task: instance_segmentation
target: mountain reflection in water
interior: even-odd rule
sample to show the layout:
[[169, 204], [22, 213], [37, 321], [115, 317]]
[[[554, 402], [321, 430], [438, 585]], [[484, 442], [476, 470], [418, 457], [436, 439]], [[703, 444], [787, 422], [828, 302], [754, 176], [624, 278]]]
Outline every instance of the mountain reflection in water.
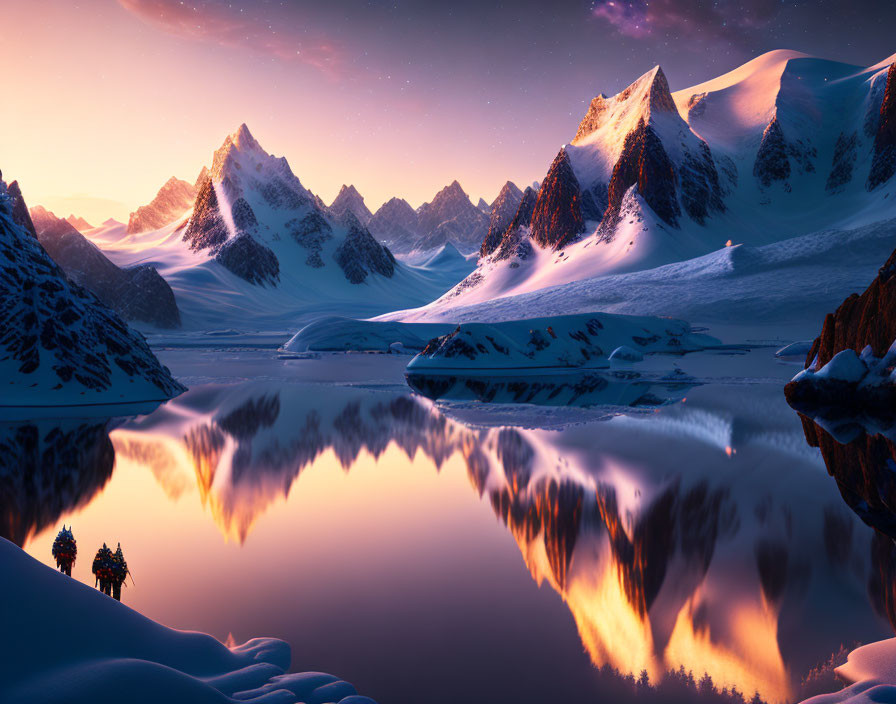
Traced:
[[0, 536], [22, 546], [32, 536], [57, 523], [62, 515], [88, 503], [110, 478], [113, 472], [115, 453], [107, 431], [108, 420], [44, 420], [32, 422], [0, 422]]
[[[256, 382], [233, 385], [198, 387], [147, 416], [124, 422], [110, 434], [118, 461], [149, 469], [171, 501], [179, 501], [195, 490], [222, 535], [242, 546], [276, 502], [291, 502], [300, 476], [330, 452], [350, 479], [361, 457], [382, 458], [390, 447], [399, 447], [410, 468], [434, 466], [439, 471], [451, 458], [459, 457], [472, 487], [515, 540], [532, 580], [551, 586], [573, 618], [581, 642], [594, 665], [609, 665], [626, 674], [646, 670], [653, 679], [680, 667], [711, 676], [716, 685], [760, 694], [768, 701], [788, 701], [799, 694], [801, 677], [842, 645], [888, 635], [887, 614], [893, 612], [883, 543], [843, 506], [816, 453], [805, 446], [798, 421], [780, 401], [775, 388], [718, 392], [705, 386], [695, 390], [687, 403], [662, 408], [659, 412], [607, 417], [554, 430], [540, 428], [537, 415], [521, 427], [476, 425], [458, 420], [427, 400], [392, 388]], [[34, 504], [77, 506], [85, 500], [66, 488]], [[8, 503], [8, 521], [44, 526], [58, 519], [58, 510], [40, 519], [16, 515]], [[462, 554], [442, 556], [445, 569], [467, 570]], [[510, 585], [479, 584], [499, 601]], [[355, 530], [362, 531], [366, 520], [362, 506]]]

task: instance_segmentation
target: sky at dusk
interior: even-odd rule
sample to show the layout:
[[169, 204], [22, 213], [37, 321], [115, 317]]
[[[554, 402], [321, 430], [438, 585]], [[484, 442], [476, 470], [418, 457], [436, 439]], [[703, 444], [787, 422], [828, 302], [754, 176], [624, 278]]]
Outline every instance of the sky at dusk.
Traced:
[[858, 0], [759, 1], [753, 2], [690, 0], [458, 2], [332, 0], [325, 2], [218, 0], [33, 0], [5, 4], [0, 39], [3, 62], [3, 123], [0, 132], [0, 167], [6, 180], [18, 179], [30, 204], [44, 204], [62, 217], [72, 211], [95, 223], [110, 216], [124, 220], [172, 175], [192, 181], [226, 136], [245, 121], [267, 151], [287, 158], [302, 182], [329, 203], [343, 183], [355, 183], [372, 210], [396, 194], [417, 206], [456, 177], [475, 201], [482, 195], [490, 202], [507, 178], [523, 185], [542, 178], [559, 147], [570, 138], [594, 94], [614, 94], [656, 64], [661, 64], [674, 90], [714, 77], [767, 50], [786, 48], [861, 65], [871, 65], [895, 53], [896, 3]]

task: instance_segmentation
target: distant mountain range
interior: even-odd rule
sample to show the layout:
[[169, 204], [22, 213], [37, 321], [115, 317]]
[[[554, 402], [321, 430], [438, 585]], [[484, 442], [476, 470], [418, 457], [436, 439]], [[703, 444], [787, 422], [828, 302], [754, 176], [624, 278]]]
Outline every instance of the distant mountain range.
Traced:
[[[502, 209], [500, 217], [507, 221], [506, 209], [515, 209], [522, 195], [517, 185], [507, 182], [492, 206], [480, 198], [478, 205], [474, 205], [459, 183], [455, 180], [436, 194], [430, 202], [425, 203], [415, 210], [404, 199], [394, 198], [386, 202], [368, 221], [371, 233], [389, 246], [392, 251], [402, 254], [419, 253], [435, 250], [449, 243], [462, 252], [469, 253], [479, 251], [493, 224], [495, 203]], [[508, 202], [516, 202], [509, 207]]]
[[146, 323], [161, 328], [180, 328], [181, 320], [175, 297], [169, 285], [152, 266], [144, 264], [123, 268], [117, 266], [67, 220], [58, 218], [41, 206], [36, 206], [29, 211], [37, 239], [56, 264], [62, 268], [69, 280], [91, 291], [105, 304], [125, 320]]

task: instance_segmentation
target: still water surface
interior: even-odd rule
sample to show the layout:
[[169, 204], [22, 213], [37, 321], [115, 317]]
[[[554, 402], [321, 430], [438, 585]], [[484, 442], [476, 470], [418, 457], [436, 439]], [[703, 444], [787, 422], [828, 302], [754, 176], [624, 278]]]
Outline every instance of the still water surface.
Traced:
[[276, 635], [293, 644], [293, 669], [335, 672], [383, 704], [417, 702], [498, 701], [535, 702], [600, 698], [599, 664], [656, 677], [669, 668], [708, 672], [716, 683], [773, 701], [792, 701], [805, 674], [842, 646], [891, 636], [874, 533], [846, 506], [817, 449], [807, 446], [799, 418], [784, 402], [780, 387], [794, 372], [763, 348], [738, 358], [687, 359], [714, 381], [688, 390], [686, 398], [655, 409], [583, 409], [437, 404], [412, 393], [402, 379], [403, 360], [367, 354], [284, 361], [269, 353], [162, 352], [161, 357], [192, 389], [146, 417], [8, 422], [0, 427], [2, 533], [50, 565], [50, 544], [61, 524], [72, 524], [81, 551], [72, 576], [92, 585], [90, 558], [99, 544], [121, 542], [137, 583], [124, 589], [124, 602], [168, 626], [209, 632], [224, 641]]

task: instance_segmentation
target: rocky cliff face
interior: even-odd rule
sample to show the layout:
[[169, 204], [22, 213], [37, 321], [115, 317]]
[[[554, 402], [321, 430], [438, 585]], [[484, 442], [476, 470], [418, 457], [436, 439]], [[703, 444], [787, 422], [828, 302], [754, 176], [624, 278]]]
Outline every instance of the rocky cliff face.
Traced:
[[786, 182], [792, 173], [788, 156], [788, 148], [781, 128], [777, 118], [772, 118], [765, 130], [757, 154], [753, 170], [754, 175], [763, 187], [768, 187], [774, 182], [779, 181]]
[[515, 257], [525, 259], [531, 252], [531, 245], [526, 235], [531, 225], [538, 194], [536, 190], [528, 186], [524, 192], [514, 217], [508, 225], [503, 234], [500, 242], [494, 250], [494, 258], [498, 261]]
[[868, 191], [876, 188], [891, 178], [896, 172], [896, 62], [890, 66], [887, 74], [886, 85], [879, 113], [877, 129], [875, 133], [872, 164], [867, 183]]
[[185, 215], [192, 206], [197, 194], [198, 189], [188, 182], [173, 177], [164, 184], [155, 197], [148, 205], [140, 207], [134, 212], [130, 214], [127, 230], [128, 234], [133, 234], [162, 228], [173, 222], [178, 218]]
[[635, 186], [644, 200], [662, 220], [671, 225], [676, 225], [681, 213], [676, 194], [676, 182], [675, 169], [655, 131], [641, 120], [636, 130], [630, 133], [626, 138], [622, 153], [614, 168], [608, 189], [608, 209], [605, 218], [605, 223], [615, 227], [623, 200], [628, 189]]
[[215, 187], [211, 179], [207, 177], [195, 199], [194, 209], [183, 238], [195, 250], [209, 250], [220, 264], [236, 275], [252, 284], [277, 286], [280, 272], [278, 259], [270, 249], [256, 241], [248, 230], [257, 224], [257, 219], [248, 203], [242, 199], [237, 199], [231, 211], [231, 218], [235, 231], [231, 233], [221, 211]]
[[393, 277], [395, 266], [395, 260], [388, 249], [379, 244], [364, 226], [350, 214], [347, 217], [348, 234], [336, 250], [334, 257], [349, 281], [354, 284], [359, 284], [365, 281], [370, 273], [376, 273], [388, 278]]
[[883, 357], [896, 339], [896, 251], [894, 251], [871, 284], [861, 295], [851, 294], [835, 312], [826, 316], [820, 336], [815, 340], [806, 360], [807, 367], [814, 362], [819, 369], [830, 361], [835, 354], [845, 349], [852, 349], [859, 353], [869, 344], [877, 357]]
[[566, 151], [560, 150], [543, 182], [536, 201], [531, 221], [532, 239], [541, 246], [556, 249], [575, 241], [585, 231], [585, 222], [582, 216], [581, 203], [581, 190]]
[[8, 185], [8, 196], [11, 200], [13, 221], [22, 227], [33, 236], [37, 238], [37, 232], [31, 216], [17, 181], [14, 181]]
[[337, 196], [329, 207], [329, 211], [337, 218], [341, 218], [346, 212], [351, 212], [363, 226], [367, 226], [373, 215], [364, 203], [364, 199], [353, 185], [343, 185], [340, 190]]
[[185, 390], [156, 359], [141, 335], [132, 331], [114, 312], [103, 305], [94, 295], [69, 280], [36, 239], [12, 220], [12, 206], [5, 183], [0, 182], [0, 248], [3, 262], [0, 266], [0, 366], [5, 383], [3, 394], [21, 404], [90, 403], [162, 400]]
[[491, 208], [488, 232], [480, 249], [480, 254], [485, 255], [489, 254], [498, 246], [505, 231], [516, 214], [523, 196], [522, 192], [512, 181], [507, 181], [500, 191]]
[[173, 292], [167, 282], [150, 265], [140, 265], [124, 269], [118, 267], [111, 261], [91, 242], [65, 220], [57, 218], [50, 212], [39, 206], [33, 209], [38, 227], [37, 236], [40, 243], [56, 264], [60, 266], [69, 280], [92, 292], [101, 301], [125, 320], [147, 323], [160, 328], [176, 328], [181, 326], [180, 315]]
[[381, 206], [371, 218], [367, 226], [370, 232], [379, 240], [388, 246], [394, 252], [405, 253], [411, 251], [420, 236], [418, 215], [408, 202], [399, 198], [392, 198]]

